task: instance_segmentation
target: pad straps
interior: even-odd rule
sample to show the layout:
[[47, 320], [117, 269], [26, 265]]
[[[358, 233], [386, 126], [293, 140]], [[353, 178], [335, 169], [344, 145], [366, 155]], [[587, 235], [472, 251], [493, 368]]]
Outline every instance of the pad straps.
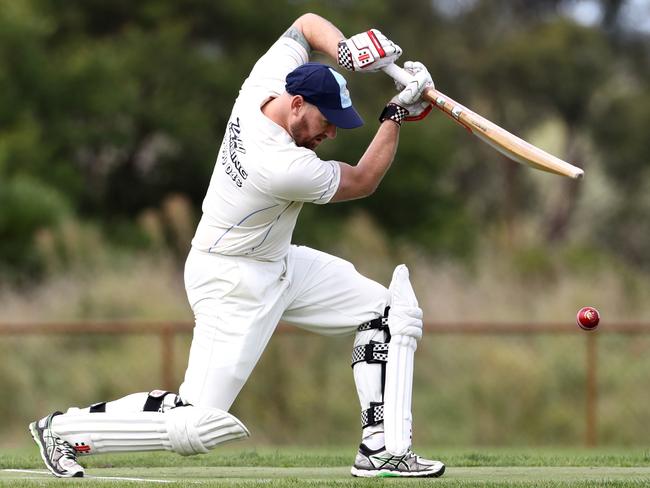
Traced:
[[353, 366], [359, 362], [376, 363], [387, 363], [389, 343], [371, 343], [369, 344], [361, 345], [353, 348], [351, 364]]
[[386, 316], [373, 319], [360, 325], [357, 330], [361, 332], [362, 331], [373, 329], [388, 330], [388, 319], [387, 314]]
[[99, 402], [101, 403], [96, 403], [90, 406], [89, 409], [89, 413], [105, 413], [106, 409], [106, 403], [108, 402]]
[[369, 330], [374, 329], [382, 330], [385, 335], [385, 341], [386, 343], [390, 342], [391, 336], [388, 323], [388, 319], [390, 308], [390, 306], [385, 307], [383, 316], [371, 320], [361, 324], [357, 329], [360, 333], [361, 332]]
[[384, 406], [383, 402], [371, 402], [369, 408], [362, 411], [361, 416], [361, 422], [362, 428], [378, 424], [384, 421]]
[[172, 392], [161, 390], [154, 390], [149, 392], [148, 396], [143, 407], [143, 411], [148, 412], [162, 412], [163, 410], [162, 406], [165, 399], [166, 395], [170, 394], [174, 395], [174, 403], [173, 407], [177, 407], [185, 405], [179, 396]]
[[[384, 332], [384, 343], [374, 342], [354, 347], [351, 361], [352, 367], [359, 362], [365, 362], [371, 364], [381, 364], [381, 374], [382, 396], [385, 384], [385, 378], [386, 364], [388, 359], [389, 343], [391, 339], [388, 323], [388, 318], [390, 307], [386, 306], [383, 317], [376, 318], [362, 324], [358, 328], [359, 332], [375, 329], [380, 330]], [[384, 406], [383, 402], [370, 402], [370, 407], [361, 412], [361, 422], [362, 428], [382, 423], [384, 420]]]

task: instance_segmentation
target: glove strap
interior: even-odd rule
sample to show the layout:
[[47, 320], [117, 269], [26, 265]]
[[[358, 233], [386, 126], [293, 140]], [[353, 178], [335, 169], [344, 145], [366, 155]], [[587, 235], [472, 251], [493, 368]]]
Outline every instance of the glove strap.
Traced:
[[379, 117], [380, 123], [385, 121], [385, 120], [389, 119], [401, 126], [402, 121], [408, 116], [408, 111], [402, 107], [398, 105], [393, 103], [389, 103], [383, 110]]
[[354, 65], [351, 52], [348, 46], [345, 41], [340, 41], [338, 45], [338, 52], [337, 61], [340, 66], [350, 71], [354, 71]]

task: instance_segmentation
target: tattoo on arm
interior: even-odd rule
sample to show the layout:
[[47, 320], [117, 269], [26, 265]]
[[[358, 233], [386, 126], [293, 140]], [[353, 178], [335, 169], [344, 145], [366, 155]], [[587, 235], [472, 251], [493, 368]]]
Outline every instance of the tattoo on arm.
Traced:
[[311, 52], [311, 47], [303, 34], [300, 30], [293, 26], [292, 26], [281, 36], [290, 38], [294, 40], [303, 46], [309, 55]]

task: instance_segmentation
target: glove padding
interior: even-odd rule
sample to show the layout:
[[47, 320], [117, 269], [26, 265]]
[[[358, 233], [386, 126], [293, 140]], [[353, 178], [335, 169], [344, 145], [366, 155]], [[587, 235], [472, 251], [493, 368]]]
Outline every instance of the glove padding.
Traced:
[[371, 30], [355, 35], [338, 43], [338, 64], [345, 69], [352, 71], [363, 71], [368, 72], [377, 71], [386, 66], [396, 61], [402, 53], [402, 49], [396, 44], [376, 29]]
[[409, 114], [402, 120], [411, 121], [423, 120], [432, 110], [431, 102], [421, 99], [427, 88], [434, 88], [434, 84], [430, 75], [426, 67], [420, 62], [407, 61], [404, 65], [404, 69], [413, 76], [413, 80], [405, 86], [397, 81], [395, 81], [396, 88], [401, 91], [388, 102], [399, 106], [406, 110]]

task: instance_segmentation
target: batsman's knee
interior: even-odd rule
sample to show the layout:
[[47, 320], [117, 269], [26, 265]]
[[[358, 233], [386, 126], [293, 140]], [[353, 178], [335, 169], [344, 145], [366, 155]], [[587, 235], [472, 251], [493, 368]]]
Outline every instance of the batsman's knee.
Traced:
[[250, 436], [249, 432], [242, 422], [232, 415], [219, 409], [188, 406], [181, 406], [165, 412], [167, 429], [171, 450], [184, 456], [205, 453], [219, 444], [225, 442]]

